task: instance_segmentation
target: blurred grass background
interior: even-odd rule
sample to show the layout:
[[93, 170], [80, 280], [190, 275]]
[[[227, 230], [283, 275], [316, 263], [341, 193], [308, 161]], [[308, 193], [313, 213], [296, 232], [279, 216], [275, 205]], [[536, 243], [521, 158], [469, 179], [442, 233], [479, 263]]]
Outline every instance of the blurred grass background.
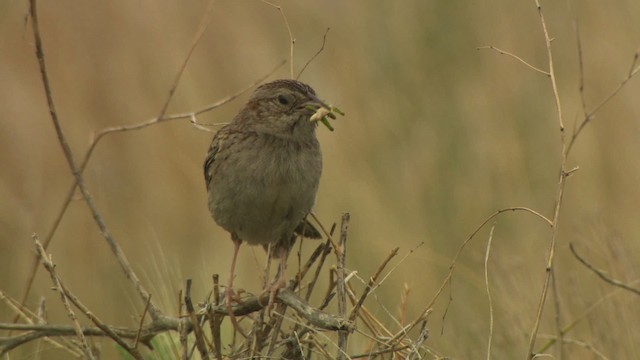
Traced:
[[[334, 123], [336, 132], [318, 131], [326, 162], [315, 211], [328, 227], [344, 211], [352, 212], [348, 265], [366, 279], [393, 247], [400, 246], [402, 254], [425, 242], [395, 271], [378, 292], [378, 300], [395, 314], [404, 282], [411, 288], [408, 319], [418, 315], [442, 282], [457, 247], [488, 215], [503, 207], [527, 206], [551, 217], [559, 168], [559, 132], [548, 79], [506, 56], [476, 47], [492, 45], [515, 53], [540, 68], [548, 67], [543, 37], [534, 1], [495, 0], [480, 2], [429, 1], [377, 2], [355, 1], [281, 2], [296, 39], [294, 66], [297, 72], [320, 46], [325, 28], [330, 27], [326, 48], [302, 76], [322, 97], [348, 113]], [[193, 278], [198, 299], [209, 290], [211, 273], [228, 274], [233, 243], [209, 217], [201, 167], [212, 135], [179, 120], [124, 134], [111, 135], [100, 143], [84, 175], [110, 229], [156, 299], [167, 312], [175, 313], [177, 293], [186, 277]], [[81, 2], [64, 0], [39, 3], [41, 30], [58, 113], [76, 159], [82, 158], [93, 132], [106, 127], [142, 122], [158, 115], [207, 5], [205, 1], [137, 1]], [[561, 219], [556, 266], [562, 323], [567, 324], [604, 296], [611, 294], [566, 336], [588, 342], [611, 359], [640, 359], [639, 297], [614, 290], [576, 262], [567, 248], [571, 241], [589, 261], [627, 283], [639, 278], [640, 237], [640, 81], [635, 79], [598, 113], [576, 144], [569, 163], [581, 168], [569, 179]], [[33, 48], [26, 1], [9, 0], [0, 2], [0, 289], [19, 299], [34, 255], [31, 234], [46, 235], [72, 181], [49, 118]], [[568, 131], [581, 119], [578, 56], [574, 19], [578, 24], [583, 47], [585, 97], [591, 109], [625, 78], [640, 43], [640, 1], [543, 1], [553, 46], [560, 93]], [[278, 11], [259, 1], [216, 1], [212, 21], [193, 54], [169, 108], [169, 113], [193, 111], [228, 95], [264, 75], [289, 54], [288, 33]], [[494, 359], [524, 358], [542, 282], [551, 230], [541, 221], [526, 213], [507, 213], [497, 220], [489, 269], [495, 312]], [[135, 327], [142, 305], [121, 272], [82, 201], [73, 202], [50, 247], [61, 276], [78, 297], [108, 323]], [[490, 320], [482, 272], [488, 227], [466, 250], [457, 267], [450, 290], [453, 300], [443, 321], [449, 290], [441, 297], [431, 318], [428, 346], [440, 354], [459, 359], [478, 359], [485, 355]], [[259, 290], [263, 251], [243, 246], [236, 284], [252, 292]], [[41, 295], [48, 299], [50, 323], [68, 322], [47, 275], [40, 270], [27, 305], [33, 307]], [[201, 123], [227, 122], [241, 106], [246, 96], [198, 118]], [[540, 334], [555, 334], [553, 298], [549, 297]], [[576, 345], [565, 345], [567, 359], [596, 359], [594, 353]], [[6, 306], [0, 306], [0, 320], [7, 321], [14, 316]], [[385, 319], [381, 306], [370, 298], [369, 308]], [[58, 351], [45, 348], [43, 358], [65, 357]], [[31, 358], [33, 350], [23, 349], [11, 359]], [[271, 78], [289, 77], [288, 63]], [[351, 342], [354, 351], [365, 343]]]

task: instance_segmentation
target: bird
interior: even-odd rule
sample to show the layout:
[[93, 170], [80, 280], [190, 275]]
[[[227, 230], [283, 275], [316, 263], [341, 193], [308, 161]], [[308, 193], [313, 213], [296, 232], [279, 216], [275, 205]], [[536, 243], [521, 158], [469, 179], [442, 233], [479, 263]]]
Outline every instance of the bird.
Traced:
[[213, 138], [204, 162], [204, 175], [208, 196], [208, 208], [215, 222], [230, 233], [234, 248], [229, 279], [226, 291], [228, 312], [236, 326], [231, 309], [233, 279], [240, 245], [245, 242], [251, 245], [262, 245], [274, 258], [280, 258], [279, 283], [274, 283], [271, 292], [285, 285], [283, 280], [288, 252], [299, 235], [312, 238], [320, 238], [320, 232], [305, 219], [314, 204], [319, 185], [322, 169], [322, 153], [316, 133], [319, 118], [313, 115], [321, 109], [325, 114], [332, 108], [320, 100], [311, 86], [297, 80], [281, 79], [258, 86], [243, 107], [229, 123], [218, 130]]

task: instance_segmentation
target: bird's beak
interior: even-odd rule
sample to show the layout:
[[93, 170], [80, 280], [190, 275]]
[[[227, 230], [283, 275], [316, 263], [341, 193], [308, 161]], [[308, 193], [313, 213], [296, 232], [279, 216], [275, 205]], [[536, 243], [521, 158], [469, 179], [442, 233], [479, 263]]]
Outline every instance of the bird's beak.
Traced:
[[330, 123], [328, 118], [336, 120], [336, 114], [344, 116], [343, 112], [334, 106], [328, 105], [313, 95], [310, 95], [311, 100], [305, 102], [302, 106], [306, 109], [313, 112], [309, 119], [310, 123], [316, 124], [319, 122], [326, 126], [330, 131], [334, 131], [334, 129]]
[[310, 94], [310, 101], [305, 102], [303, 106], [311, 111], [314, 111], [314, 114], [310, 118], [310, 122], [316, 122], [320, 120], [329, 113], [331, 112], [331, 107], [315, 96]]

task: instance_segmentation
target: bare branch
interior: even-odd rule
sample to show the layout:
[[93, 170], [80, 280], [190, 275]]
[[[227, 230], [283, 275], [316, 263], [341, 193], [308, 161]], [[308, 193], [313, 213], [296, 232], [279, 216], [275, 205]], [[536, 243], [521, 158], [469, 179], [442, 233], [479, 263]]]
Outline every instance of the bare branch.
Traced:
[[[581, 82], [581, 95], [583, 98], [584, 117], [582, 121], [575, 131], [574, 131], [567, 147], [567, 154], [569, 153], [577, 138], [585, 127], [595, 118], [595, 114], [620, 92], [634, 76], [640, 72], [640, 65], [637, 66], [640, 55], [640, 49], [634, 54], [631, 66], [626, 78], [621, 81], [613, 90], [590, 111], [586, 111], [586, 106], [584, 103], [584, 95], [582, 95], [582, 79]], [[580, 63], [582, 68], [581, 52], [580, 50]]]
[[[68, 305], [66, 299], [70, 300], [73, 304], [85, 314], [91, 321], [109, 337], [111, 338], [131, 355], [136, 359], [141, 360], [143, 359], [141, 355], [136, 348], [130, 346], [107, 326], [96, 316], [73, 294], [65, 287], [55, 271], [55, 266], [51, 260], [50, 255], [47, 254], [36, 236], [35, 241], [38, 253], [42, 257], [44, 266], [50, 274], [55, 286], [60, 293], [66, 308]], [[91, 352], [91, 349], [89, 348], [81, 328], [70, 308], [66, 309], [76, 325], [76, 332], [82, 340], [82, 343], [87, 345], [86, 351]]]
[[[86, 357], [91, 360], [95, 359], [94, 355], [84, 335], [80, 324], [79, 323], [78, 319], [69, 302], [69, 297], [55, 271], [55, 267], [51, 261], [50, 257], [45, 252], [36, 236], [34, 234], [34, 239], [39, 256], [43, 259], [43, 263], [46, 269], [49, 271], [51, 279], [55, 289], [59, 292], [61, 300], [69, 317], [73, 324], [73, 329], [81, 344]], [[34, 7], [35, 4], [31, 3]]]
[[305, 64], [298, 74], [295, 79], [299, 79], [302, 74], [307, 67], [324, 49], [328, 32], [329, 32], [330, 28], [327, 28], [327, 29], [324, 34], [322, 44], [320, 48]]
[[[349, 226], [350, 214], [345, 212], [342, 217], [340, 236], [340, 247], [338, 252], [337, 281], [338, 310], [339, 316], [345, 318], [347, 313], [346, 304], [345, 264], [346, 256], [347, 235]], [[338, 352], [337, 359], [340, 360], [345, 359], [347, 348], [347, 343], [349, 332], [347, 331], [340, 331], [338, 334]]]
[[[101, 232], [121, 266], [127, 277], [134, 283], [135, 287], [142, 299], [146, 302], [149, 297], [149, 293], [144, 288], [129, 263], [125, 255], [113, 237], [97, 208], [93, 199], [87, 188], [80, 171], [74, 160], [73, 155], [59, 122], [53, 99], [52, 92], [47, 73], [43, 48], [39, 30], [39, 26], [36, 8], [36, 0], [31, 0], [30, 13], [32, 20], [32, 24], [36, 46], [36, 56], [38, 60], [42, 80], [48, 105], [50, 116], [65, 157], [78, 186]], [[160, 312], [151, 302], [150, 307], [150, 314], [154, 317], [158, 317]]]
[[606, 282], [612, 285], [631, 292], [637, 295], [640, 295], [640, 289], [635, 288], [628, 285], [616, 279], [610, 277], [602, 270], [598, 269], [577, 253], [573, 244], [571, 242], [569, 245], [572, 253], [576, 258], [580, 262], [599, 277]]
[[488, 49], [497, 51], [500, 54], [509, 56], [515, 59], [531, 69], [542, 74], [546, 76], [550, 76], [550, 73], [546, 71], [540, 69], [532, 65], [520, 57], [514, 54], [504, 50], [502, 50], [492, 45], [477, 47], [476, 50]]

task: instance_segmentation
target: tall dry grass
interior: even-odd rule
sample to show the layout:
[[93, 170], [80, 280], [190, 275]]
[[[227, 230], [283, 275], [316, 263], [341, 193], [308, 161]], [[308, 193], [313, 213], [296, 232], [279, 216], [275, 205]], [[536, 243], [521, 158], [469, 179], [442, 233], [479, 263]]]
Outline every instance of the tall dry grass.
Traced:
[[[396, 313], [405, 282], [410, 287], [407, 318], [415, 318], [439, 287], [458, 246], [492, 212], [509, 206], [526, 206], [552, 217], [560, 164], [560, 138], [549, 80], [510, 57], [476, 47], [490, 45], [508, 50], [540, 68], [547, 68], [546, 48], [534, 1], [494, 1], [486, 2], [281, 2], [296, 39], [294, 66], [298, 69], [319, 48], [326, 27], [330, 27], [326, 49], [301, 76], [324, 97], [348, 113], [335, 124], [336, 132], [319, 131], [326, 164], [315, 211], [327, 225], [347, 210], [352, 214], [348, 265], [366, 279], [395, 245], [405, 253], [425, 242], [391, 274], [366, 305], [384, 318], [383, 306]], [[606, 105], [580, 135], [567, 164], [581, 168], [568, 179], [560, 217], [555, 271], [561, 326], [580, 319], [565, 337], [586, 343], [611, 359], [640, 359], [639, 298], [603, 282], [571, 256], [569, 242], [597, 267], [630, 284], [637, 280], [639, 263], [640, 139], [640, 82], [635, 78]], [[186, 277], [194, 278], [194, 298], [203, 298], [213, 273], [227, 274], [232, 244], [208, 216], [201, 167], [211, 136], [182, 120], [105, 138], [98, 146], [84, 175], [105, 220], [162, 308], [175, 309], [178, 290]], [[110, 2], [100, 3], [60, 1], [40, 4], [41, 29], [53, 88], [64, 132], [78, 158], [87, 148], [91, 133], [105, 127], [135, 123], [157, 116], [206, 6], [206, 2]], [[34, 255], [31, 233], [47, 234], [72, 179], [51, 126], [39, 76], [24, 0], [0, 3], [0, 220], [0, 290], [19, 299]], [[568, 134], [582, 118], [579, 63], [575, 25], [579, 28], [584, 69], [584, 97], [591, 110], [625, 78], [640, 43], [640, 2], [615, 0], [607, 2], [544, 2]], [[221, 1], [214, 4], [213, 20], [192, 56], [168, 110], [172, 113], [191, 111], [226, 96], [267, 73], [289, 54], [288, 34], [279, 12], [262, 2]], [[497, 217], [488, 266], [494, 313], [492, 352], [494, 359], [525, 358], [543, 280], [551, 230], [539, 219], [526, 213], [507, 213]], [[73, 202], [49, 248], [58, 266], [58, 273], [82, 300], [109, 323], [131, 325], [143, 307], [115, 263], [82, 200]], [[429, 322], [431, 333], [426, 345], [436, 353], [458, 359], [485, 358], [490, 317], [483, 272], [488, 227], [462, 252], [451, 284], [437, 302]], [[254, 292], [260, 289], [261, 250], [243, 247], [236, 284]], [[32, 308], [45, 295], [52, 324], [68, 321], [45, 273], [40, 271], [27, 303]], [[536, 349], [557, 332], [553, 294], [548, 297]], [[204, 123], [227, 122], [242, 104], [242, 99], [199, 117]], [[573, 341], [563, 346], [564, 359], [599, 358], [594, 350]], [[44, 347], [40, 358], [64, 358], [66, 354]], [[13, 353], [12, 359], [34, 357], [33, 347]], [[10, 320], [14, 313], [0, 305], [0, 320]], [[287, 65], [273, 77], [289, 77]], [[351, 341], [354, 352], [366, 344]], [[547, 350], [559, 358], [558, 345]], [[104, 353], [114, 355], [114, 349], [105, 345]]]

